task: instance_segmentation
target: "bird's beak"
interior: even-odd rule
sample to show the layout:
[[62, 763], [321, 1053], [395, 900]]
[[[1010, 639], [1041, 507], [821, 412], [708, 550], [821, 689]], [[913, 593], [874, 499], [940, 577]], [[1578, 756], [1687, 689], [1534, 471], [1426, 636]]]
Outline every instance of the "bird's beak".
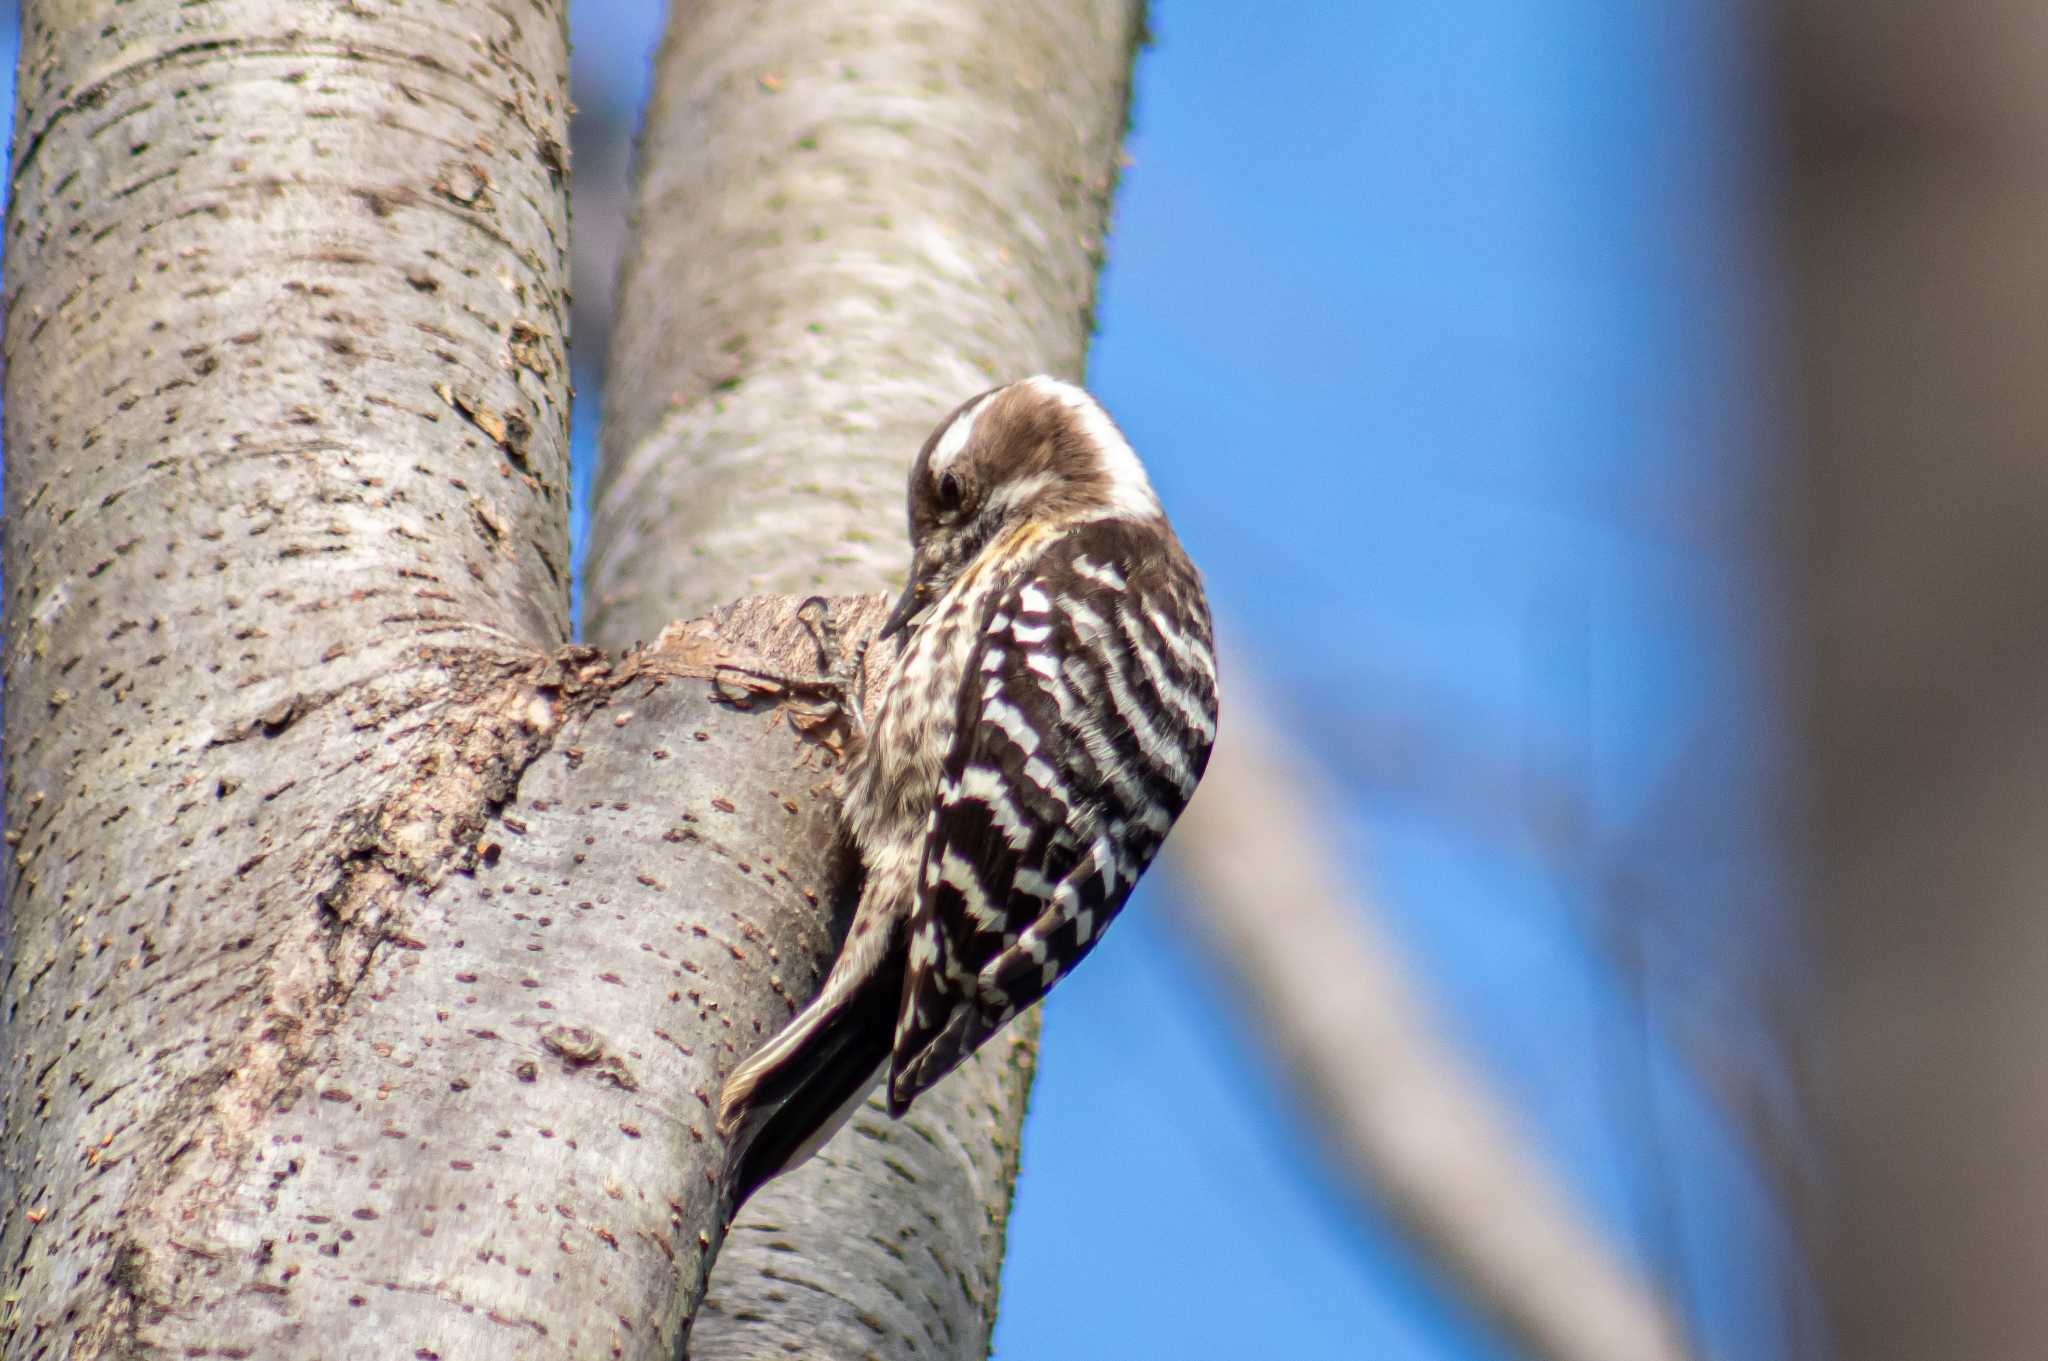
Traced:
[[943, 594], [949, 582], [951, 573], [946, 572], [938, 555], [931, 553], [927, 544], [924, 551], [913, 551], [909, 577], [909, 584], [877, 636], [878, 641], [889, 639], [912, 625], [930, 604]]
[[929, 580], [914, 570], [910, 582], [877, 636], [877, 641], [887, 640], [900, 632], [924, 609], [931, 595], [931, 588]]

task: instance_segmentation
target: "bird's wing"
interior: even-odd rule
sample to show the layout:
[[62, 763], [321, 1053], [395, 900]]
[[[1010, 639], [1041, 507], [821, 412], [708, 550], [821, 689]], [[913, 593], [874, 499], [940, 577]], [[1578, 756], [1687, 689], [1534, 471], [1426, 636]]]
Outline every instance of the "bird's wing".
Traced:
[[1072, 530], [1051, 543], [990, 600], [962, 686], [958, 726], [929, 822], [891, 1067], [889, 1102], [897, 1114], [1088, 953], [1148, 865], [1200, 777], [1216, 730], [1213, 644], [1199, 579], [1170, 534], [1140, 533], [1121, 521], [1105, 521]]

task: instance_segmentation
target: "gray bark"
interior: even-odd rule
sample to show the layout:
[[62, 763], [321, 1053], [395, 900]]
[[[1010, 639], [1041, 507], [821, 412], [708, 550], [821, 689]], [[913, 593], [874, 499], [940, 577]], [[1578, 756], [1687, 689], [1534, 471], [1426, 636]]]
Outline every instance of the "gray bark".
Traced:
[[560, 9], [445, 5], [431, 13], [161, 3], [33, 6], [26, 22], [7, 266], [6, 837], [0, 1355], [43, 1356], [674, 1356], [728, 1211], [709, 1104], [735, 1056], [788, 1019], [829, 950], [832, 732], [770, 707], [727, 704], [708, 678], [726, 650], [792, 669], [812, 664], [788, 600], [729, 611], [615, 662], [563, 643], [566, 627], [565, 40]]
[[1973, 0], [1942, 7], [1935, 27], [1921, 6], [1799, 2], [1788, 6], [1780, 63], [1791, 130], [1787, 205], [1800, 514], [1791, 540], [1815, 860], [1809, 881], [1820, 975], [1812, 1074], [1830, 1190], [1823, 1279], [1842, 1356], [2016, 1358], [2039, 1355], [2048, 1315], [2037, 1268], [2048, 1250], [2042, 1131], [2048, 1116], [2043, 959], [2048, 957], [2048, 778], [2048, 481], [2042, 476], [2048, 417], [2039, 370], [2048, 339], [2048, 87], [2040, 79], [2048, 11]]
[[[652, 633], [667, 619], [750, 591], [883, 590], [899, 586], [907, 561], [902, 488], [910, 459], [934, 422], [960, 398], [1002, 379], [1039, 371], [1081, 374], [1141, 15], [1131, 0], [1045, 0], [1013, 5], [917, 0], [883, 3], [709, 0], [680, 8], [658, 60], [608, 386], [605, 452], [589, 559], [589, 633], [605, 645]], [[736, 1222], [690, 1345], [698, 1358], [816, 1355], [979, 1358], [987, 1351], [1035, 1032], [1029, 1019], [1013, 1027], [897, 1123], [870, 1107], [812, 1165], [764, 1190]]]
[[[421, 896], [444, 879], [537, 738], [506, 657], [561, 641], [567, 585], [562, 26], [550, 5], [514, 16], [454, 5], [426, 15], [229, 2], [202, 9], [163, 3], [30, 5], [25, 16], [7, 259], [7, 843], [5, 1225], [0, 1231], [5, 1355], [295, 1354], [291, 1329], [404, 1309], [491, 1332], [431, 1293], [485, 1273], [456, 1201], [483, 1191], [451, 1158], [489, 1165], [446, 1082], [475, 1057], [454, 1021], [436, 1021], [453, 971]], [[409, 1099], [430, 1082], [446, 1112]]]

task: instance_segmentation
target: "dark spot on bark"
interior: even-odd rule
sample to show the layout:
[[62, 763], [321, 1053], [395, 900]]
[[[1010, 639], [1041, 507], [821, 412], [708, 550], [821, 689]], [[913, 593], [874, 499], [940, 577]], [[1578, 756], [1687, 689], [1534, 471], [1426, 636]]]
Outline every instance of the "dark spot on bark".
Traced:
[[265, 737], [275, 737], [284, 731], [301, 712], [301, 696], [295, 694], [278, 701], [258, 715], [262, 731]]
[[539, 1037], [543, 1045], [572, 1065], [589, 1064], [602, 1055], [604, 1046], [600, 1037], [586, 1028], [562, 1023], [553, 1023], [540, 1029]]

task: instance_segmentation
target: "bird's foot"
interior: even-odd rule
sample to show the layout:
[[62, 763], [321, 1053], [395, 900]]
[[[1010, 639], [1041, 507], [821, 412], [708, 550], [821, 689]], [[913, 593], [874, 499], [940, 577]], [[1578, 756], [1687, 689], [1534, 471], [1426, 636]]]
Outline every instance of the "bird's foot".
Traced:
[[866, 729], [864, 711], [866, 639], [849, 649], [843, 647], [826, 598], [814, 595], [801, 602], [797, 615], [809, 633], [818, 656], [818, 672], [811, 674], [789, 674], [729, 661], [718, 664], [716, 681], [722, 698], [735, 702], [756, 693], [785, 699], [797, 697], [817, 703], [808, 715], [819, 719], [843, 716], [855, 734], [864, 737]]

